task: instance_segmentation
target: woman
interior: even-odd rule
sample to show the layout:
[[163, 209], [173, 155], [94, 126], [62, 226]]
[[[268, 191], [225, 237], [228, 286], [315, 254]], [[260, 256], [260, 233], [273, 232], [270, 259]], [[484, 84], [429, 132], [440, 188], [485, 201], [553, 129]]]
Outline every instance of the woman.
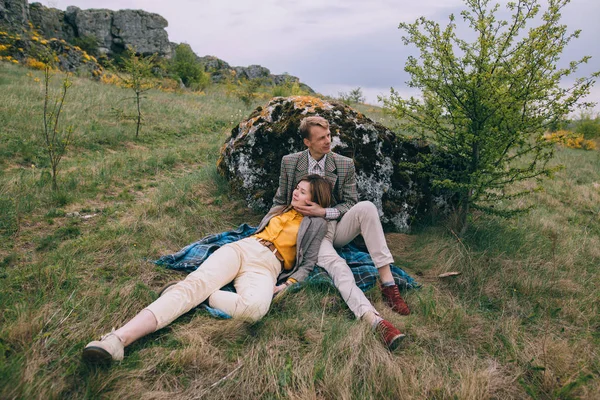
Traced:
[[[162, 328], [207, 299], [211, 307], [219, 309], [236, 318], [252, 321], [260, 320], [269, 309], [273, 294], [280, 292], [292, 283], [303, 281], [315, 265], [320, 244], [326, 232], [326, 220], [318, 217], [305, 217], [293, 208], [311, 201], [327, 208], [331, 203], [331, 185], [319, 175], [309, 175], [299, 182], [293, 193], [291, 204], [271, 210], [263, 219], [253, 236], [225, 245], [216, 251], [195, 271], [188, 275], [186, 279], [164, 290], [160, 297], [122, 327], [102, 337], [100, 341], [92, 341], [83, 349], [83, 359], [92, 362], [106, 362], [123, 359], [124, 348], [143, 336]], [[231, 281], [235, 283], [236, 293], [218, 290]], [[277, 286], [278, 277], [283, 283]]]

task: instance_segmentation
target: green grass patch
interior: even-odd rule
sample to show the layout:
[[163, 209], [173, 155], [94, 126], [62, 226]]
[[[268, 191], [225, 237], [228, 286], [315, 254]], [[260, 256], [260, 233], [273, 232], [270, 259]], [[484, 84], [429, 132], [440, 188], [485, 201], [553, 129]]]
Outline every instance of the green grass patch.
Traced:
[[[0, 296], [0, 398], [141, 398], [163, 396], [178, 398], [469, 399], [518, 398], [600, 398], [600, 270], [600, 152], [559, 148], [555, 161], [566, 166], [542, 191], [519, 201], [536, 207], [529, 213], [510, 219], [474, 214], [468, 234], [459, 239], [442, 224], [417, 226], [397, 261], [423, 284], [423, 289], [402, 293], [414, 312], [408, 317], [399, 316], [384, 305], [377, 289], [367, 294], [379, 311], [408, 335], [401, 349], [390, 355], [366, 324], [356, 321], [335, 289], [325, 284], [307, 285], [275, 302], [266, 317], [256, 324], [214, 319], [198, 309], [127, 348], [125, 361], [110, 368], [90, 368], [80, 361], [84, 344], [121, 325], [154, 300], [164, 283], [184, 276], [148, 262], [209, 234], [237, 227], [241, 222], [258, 223], [261, 216], [246, 209], [243, 201], [231, 194], [226, 181], [217, 174], [215, 165], [221, 145], [233, 127], [252, 110], [236, 98], [227, 95], [225, 88], [214, 85], [201, 94], [150, 91], [144, 104], [146, 117], [139, 140], [134, 140], [133, 105], [125, 89], [75, 77], [64, 111], [66, 122], [75, 126], [76, 141], [61, 164], [58, 192], [53, 192], [39, 137], [42, 95], [38, 72], [3, 63], [0, 67], [0, 125]], [[357, 106], [360, 111], [394, 129], [394, 122], [374, 106]], [[438, 278], [440, 272], [460, 271], [457, 277]]]

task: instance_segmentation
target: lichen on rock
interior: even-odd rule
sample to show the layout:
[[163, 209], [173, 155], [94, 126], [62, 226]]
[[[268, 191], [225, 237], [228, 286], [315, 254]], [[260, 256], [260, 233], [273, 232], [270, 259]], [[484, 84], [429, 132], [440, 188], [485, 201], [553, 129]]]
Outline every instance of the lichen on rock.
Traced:
[[270, 206], [278, 185], [281, 160], [284, 155], [306, 149], [298, 130], [301, 121], [305, 116], [319, 115], [327, 119], [330, 124], [333, 151], [353, 159], [356, 167], [356, 175], [359, 199], [372, 201], [378, 209], [382, 222], [387, 226], [402, 232], [408, 231], [413, 220], [429, 212], [432, 202], [429, 176], [423, 171], [424, 161], [432, 151], [432, 147], [423, 141], [399, 136], [382, 125], [371, 120], [362, 114], [342, 104], [309, 96], [293, 96], [288, 98], [276, 97], [263, 107], [259, 107], [245, 120], [232, 130], [231, 136], [223, 146], [218, 164], [218, 171], [228, 179], [233, 190], [243, 195], [249, 206], [265, 212]]

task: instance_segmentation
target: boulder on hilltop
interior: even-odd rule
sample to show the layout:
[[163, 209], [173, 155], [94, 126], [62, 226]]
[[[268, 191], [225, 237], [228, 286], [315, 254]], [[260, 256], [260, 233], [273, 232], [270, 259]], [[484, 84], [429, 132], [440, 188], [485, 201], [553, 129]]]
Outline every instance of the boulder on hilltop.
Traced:
[[106, 9], [91, 9], [83, 10], [73, 6], [67, 7], [67, 11], [46, 7], [39, 3], [28, 4], [27, 0], [0, 0], [0, 24], [7, 27], [14, 32], [26, 31], [32, 27], [37, 30], [46, 38], [55, 38], [71, 41], [75, 38], [91, 37], [95, 39], [100, 53], [109, 55], [120, 52], [128, 46], [135, 48], [138, 53], [145, 55], [157, 54], [162, 57], [169, 58], [171, 54], [171, 47], [166, 30], [168, 23], [161, 15], [140, 10], [124, 10], [114, 11]]
[[259, 107], [245, 120], [232, 130], [231, 136], [223, 146], [218, 164], [218, 171], [228, 179], [233, 190], [243, 195], [250, 207], [263, 211], [269, 208], [278, 185], [281, 160], [284, 155], [306, 149], [298, 130], [301, 121], [305, 116], [319, 115], [327, 119], [330, 124], [333, 151], [353, 159], [355, 164], [358, 190], [360, 200], [370, 200], [377, 206], [382, 222], [398, 231], [405, 232], [409, 230], [412, 221], [426, 214], [434, 208], [444, 208], [447, 203], [444, 196], [432, 194], [430, 178], [424, 166], [428, 157], [435, 150], [422, 140], [401, 137], [380, 124], [343, 104], [307, 96], [295, 96], [286, 98], [276, 97], [264, 107]]

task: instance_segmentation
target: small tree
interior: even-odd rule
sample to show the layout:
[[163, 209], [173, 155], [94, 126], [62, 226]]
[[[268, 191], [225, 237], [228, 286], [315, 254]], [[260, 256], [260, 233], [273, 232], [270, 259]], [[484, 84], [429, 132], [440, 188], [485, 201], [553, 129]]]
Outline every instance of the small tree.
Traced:
[[258, 96], [258, 90], [262, 85], [264, 81], [260, 78], [253, 78], [255, 79], [244, 80], [239, 83], [239, 87], [235, 91], [237, 97], [245, 104], [248, 108], [252, 103]]
[[135, 95], [133, 98], [135, 101], [137, 113], [136, 120], [136, 132], [135, 137], [138, 138], [143, 118], [141, 107], [141, 101], [144, 97], [144, 93], [156, 86], [155, 80], [152, 71], [153, 71], [156, 54], [148, 57], [138, 56], [133, 48], [128, 47], [122, 60], [124, 74], [118, 74], [125, 87], [131, 88]]
[[204, 90], [210, 83], [210, 75], [204, 71], [203, 66], [198, 61], [196, 55], [188, 44], [179, 44], [176, 48], [174, 57], [172, 61], [172, 70], [182, 81], [185, 86], [194, 90]]
[[589, 110], [582, 110], [580, 114], [578, 119], [573, 121], [574, 125], [574, 129], [576, 133], [582, 134], [586, 139], [590, 139], [600, 137], [600, 114], [593, 115], [593, 113]]
[[[554, 171], [547, 165], [553, 154], [553, 146], [541, 137], [548, 126], [554, 126], [576, 108], [578, 101], [588, 93], [598, 74], [575, 80], [570, 87], [561, 86], [562, 78], [572, 75], [589, 57], [571, 62], [563, 69], [557, 66], [564, 47], [581, 32], [568, 33], [566, 26], [560, 24], [561, 11], [570, 0], [549, 0], [547, 9], [542, 12], [537, 0], [519, 0], [506, 6], [512, 17], [508, 20], [497, 19], [498, 4], [490, 8], [489, 0], [465, 0], [467, 9], [460, 14], [475, 35], [473, 43], [457, 37], [455, 18], [451, 14], [449, 23], [443, 30], [437, 22], [421, 18], [411, 24], [401, 23], [399, 27], [407, 33], [403, 38], [405, 45], [414, 44], [420, 52], [420, 58], [409, 56], [405, 68], [411, 77], [408, 86], [422, 90], [422, 98], [404, 98], [392, 89], [390, 98], [384, 100], [385, 107], [400, 119], [401, 127], [410, 132], [431, 137], [447, 157], [446, 162], [450, 164], [433, 183], [459, 194], [459, 229], [463, 234], [467, 226], [467, 217], [472, 207], [494, 212], [499, 201], [524, 194], [532, 190], [510, 190], [509, 185], [527, 179], [540, 179]], [[538, 26], [528, 27], [533, 19], [540, 21]]]
[[58, 188], [57, 178], [59, 171], [59, 165], [71, 142], [73, 131], [72, 125], [65, 128], [60, 127], [60, 119], [68, 90], [72, 84], [67, 73], [63, 81], [61, 93], [56, 97], [52, 103], [49, 85], [52, 76], [50, 63], [46, 61], [44, 71], [44, 93], [43, 116], [43, 130], [44, 150], [48, 157], [51, 168], [52, 178], [52, 189], [56, 191]]
[[344, 104], [348, 105], [360, 103], [364, 103], [365, 99], [365, 98], [360, 87], [356, 87], [358, 88], [352, 89], [349, 93], [343, 92], [341, 92], [337, 95], [339, 95], [339, 100], [343, 102]]

